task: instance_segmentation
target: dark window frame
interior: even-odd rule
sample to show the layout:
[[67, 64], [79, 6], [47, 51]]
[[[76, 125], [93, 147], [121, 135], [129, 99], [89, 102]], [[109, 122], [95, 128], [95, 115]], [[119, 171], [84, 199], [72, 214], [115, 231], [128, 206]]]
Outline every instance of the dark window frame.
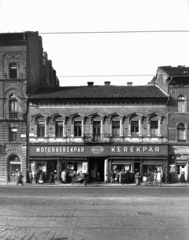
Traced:
[[74, 121], [74, 137], [81, 137], [82, 135], [82, 121]]
[[18, 63], [16, 62], [10, 62], [9, 65], [9, 78], [13, 79], [17, 79], [18, 77]]
[[[17, 141], [17, 132], [18, 131], [17, 127], [10, 127], [10, 139], [9, 137], [10, 142], [14, 142]], [[16, 131], [12, 131], [15, 130], [16, 130]]]
[[45, 136], [45, 122], [43, 121], [38, 121], [37, 124], [37, 137], [40, 138], [44, 138]]
[[62, 137], [63, 137], [63, 121], [56, 121], [55, 124], [55, 135], [57, 138]]
[[112, 136], [115, 137], [119, 137], [120, 135], [120, 121], [119, 120], [117, 121], [112, 121]]

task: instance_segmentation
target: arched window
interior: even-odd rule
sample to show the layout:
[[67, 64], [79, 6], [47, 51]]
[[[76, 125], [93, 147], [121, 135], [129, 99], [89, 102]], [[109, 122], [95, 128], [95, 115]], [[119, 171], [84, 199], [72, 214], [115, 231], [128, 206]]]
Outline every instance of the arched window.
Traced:
[[177, 140], [180, 141], [185, 141], [186, 139], [186, 130], [184, 124], [180, 123], [177, 127]]
[[179, 96], [177, 100], [178, 104], [178, 112], [185, 112], [185, 98], [183, 96]]
[[18, 116], [17, 112], [18, 110], [18, 106], [16, 98], [15, 99], [14, 94], [11, 94], [9, 98], [9, 118], [17, 118]]

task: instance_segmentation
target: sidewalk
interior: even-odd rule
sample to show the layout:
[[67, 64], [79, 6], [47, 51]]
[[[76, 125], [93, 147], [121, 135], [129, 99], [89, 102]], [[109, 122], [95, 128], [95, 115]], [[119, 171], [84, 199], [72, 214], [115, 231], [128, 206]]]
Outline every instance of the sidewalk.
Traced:
[[[56, 181], [55, 184], [51, 184], [51, 186], [49, 183], [39, 184], [31, 183], [33, 184], [24, 184], [24, 187], [64, 187], [85, 187], [83, 183], [75, 183], [72, 185], [71, 183], [65, 184], [59, 183], [61, 182]], [[86, 187], [119, 187], [123, 188], [127, 187], [128, 188], [137, 187], [135, 183], [130, 184], [108, 183], [101, 182], [100, 184], [93, 182], [95, 183], [88, 183]], [[156, 188], [159, 187], [189, 187], [189, 183], [188, 182], [186, 183], [176, 183], [168, 184], [164, 183], [160, 186], [150, 185], [144, 185], [144, 183], [141, 183], [141, 187], [143, 187], [147, 188], [152, 187]], [[13, 187], [13, 186], [17, 187], [16, 182], [0, 182], [0, 186], [9, 186]], [[19, 186], [21, 186], [20, 183]]]

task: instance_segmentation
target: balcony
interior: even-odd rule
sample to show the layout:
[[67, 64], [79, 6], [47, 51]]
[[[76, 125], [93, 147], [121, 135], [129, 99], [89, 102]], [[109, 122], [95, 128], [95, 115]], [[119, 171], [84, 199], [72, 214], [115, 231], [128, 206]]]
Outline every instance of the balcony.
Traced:
[[85, 134], [83, 138], [83, 141], [86, 143], [110, 143], [112, 140], [112, 135], [110, 134], [102, 134], [98, 135], [92, 134]]
[[18, 117], [18, 113], [16, 112], [9, 112], [9, 118], [12, 119], [17, 119]]

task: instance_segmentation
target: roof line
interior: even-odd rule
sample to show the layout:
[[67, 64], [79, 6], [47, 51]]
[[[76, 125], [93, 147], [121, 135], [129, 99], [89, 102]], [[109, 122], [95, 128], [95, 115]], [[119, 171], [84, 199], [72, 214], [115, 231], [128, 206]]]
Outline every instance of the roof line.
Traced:
[[159, 87], [156, 83], [155, 86], [159, 88], [167, 97], [170, 97], [168, 93], [166, 92], [161, 88], [160, 89], [160, 85]]

